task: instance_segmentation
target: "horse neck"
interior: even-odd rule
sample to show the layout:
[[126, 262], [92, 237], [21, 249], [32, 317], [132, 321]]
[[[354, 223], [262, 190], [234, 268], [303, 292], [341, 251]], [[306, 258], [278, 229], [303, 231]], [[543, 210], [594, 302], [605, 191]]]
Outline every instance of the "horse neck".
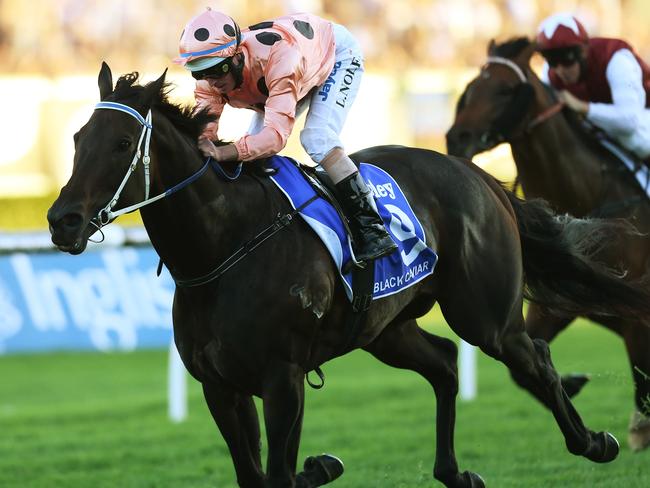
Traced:
[[[235, 182], [227, 182], [219, 177], [209, 167], [206, 172], [195, 181], [171, 196], [141, 209], [142, 218], [152, 243], [162, 260], [174, 276], [181, 278], [192, 277], [204, 274], [224, 260], [234, 248], [244, 242], [244, 236], [251, 236], [246, 228], [247, 220], [244, 210], [256, 207], [262, 211], [264, 204], [255, 205], [260, 198], [259, 186], [250, 181], [249, 177], [243, 176]], [[160, 193], [184, 180], [200, 169], [205, 162], [197, 152], [195, 143], [172, 127], [171, 123], [158, 117], [152, 138], [152, 196]]]
[[[575, 215], [583, 215], [596, 206], [600, 195], [601, 175], [599, 156], [572, 127], [562, 113], [558, 113], [535, 126], [511, 142], [511, 149], [521, 184], [525, 194], [529, 197], [541, 197], [551, 202], [558, 211], [569, 212]], [[530, 72], [532, 84], [535, 90], [535, 100], [531, 110], [533, 117], [547, 110], [555, 103], [540, 80]]]

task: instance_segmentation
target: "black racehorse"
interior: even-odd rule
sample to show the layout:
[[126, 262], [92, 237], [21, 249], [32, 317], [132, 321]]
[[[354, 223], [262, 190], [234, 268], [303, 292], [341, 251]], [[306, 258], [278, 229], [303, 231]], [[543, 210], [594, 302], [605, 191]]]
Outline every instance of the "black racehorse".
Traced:
[[[519, 383], [548, 406], [565, 437], [568, 450], [596, 462], [609, 462], [617, 456], [619, 446], [612, 434], [588, 430], [561, 387], [545, 341], [531, 339], [525, 331], [522, 307], [525, 283], [532, 296], [575, 312], [589, 310], [630, 315], [649, 312], [649, 298], [590, 260], [586, 251], [598, 245], [593, 236], [630, 230], [626, 226], [555, 217], [542, 201], [521, 202], [470, 162], [427, 150], [396, 146], [380, 146], [353, 154], [355, 161], [371, 161], [392, 174], [405, 193], [441, 258], [434, 274], [406, 290], [374, 302], [356, 340], [342, 351], [348, 334], [344, 319], [350, 306], [331, 257], [307, 224], [298, 218], [214, 280], [176, 288], [173, 307], [174, 338], [183, 361], [192, 376], [202, 384], [207, 405], [230, 450], [238, 482], [243, 487], [308, 487], [324, 485], [341, 472], [330, 457], [308, 458], [304, 471], [295, 475], [303, 415], [305, 374], [330, 359], [361, 347], [388, 365], [417, 371], [431, 383], [437, 398], [437, 434], [434, 476], [449, 487], [483, 487], [481, 477], [469, 471], [459, 472], [453, 445], [457, 383], [455, 343], [422, 330], [415, 322], [438, 301], [448, 323], [461, 337], [507, 365]], [[207, 170], [195, 142], [209, 116], [167, 102], [164, 75], [145, 86], [136, 85], [137, 73], [120, 77], [114, 89], [109, 68], [104, 64], [99, 75], [100, 105], [76, 135], [73, 174], [48, 212], [53, 242], [62, 250], [75, 255], [84, 251], [89, 236], [120, 213], [117, 208], [133, 209], [145, 200], [140, 212], [154, 247], [178, 284], [209, 274], [251, 238], [292, 208], [272, 183], [249, 162], [235, 182]], [[262, 397], [268, 447], [266, 471], [261, 465], [260, 429], [252, 395]], [[165, 198], [156, 198], [167, 188], [182, 188]]]
[[[574, 114], [562, 107], [531, 69], [529, 64], [535, 45], [525, 38], [518, 38], [499, 45], [491, 43], [488, 49], [488, 58], [479, 75], [469, 83], [459, 101], [455, 122], [446, 135], [449, 153], [469, 158], [504, 141], [510, 143], [520, 182], [526, 197], [540, 197], [549, 201], [556, 211], [580, 217], [592, 216], [629, 219], [639, 230], [639, 234], [614, 241], [607, 251], [598, 257], [609, 266], [624, 269], [631, 280], [645, 280], [645, 291], [650, 290], [650, 201], [630, 171], [586, 131]], [[650, 445], [650, 404], [650, 317], [601, 316], [592, 311], [584, 315], [623, 337], [631, 366], [635, 390], [636, 409], [630, 423], [628, 441], [632, 449], [639, 450]], [[532, 303], [526, 318], [526, 328], [532, 337], [550, 341], [577, 317]], [[577, 393], [587, 378], [580, 376], [568, 376], [563, 379], [567, 392]]]

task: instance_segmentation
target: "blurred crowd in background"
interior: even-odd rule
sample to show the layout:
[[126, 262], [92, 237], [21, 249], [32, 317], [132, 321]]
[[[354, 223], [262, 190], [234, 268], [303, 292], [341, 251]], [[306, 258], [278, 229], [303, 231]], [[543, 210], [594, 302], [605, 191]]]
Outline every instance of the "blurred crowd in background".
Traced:
[[[341, 135], [348, 152], [379, 144], [403, 144], [445, 151], [444, 135], [453, 120], [455, 103], [468, 81], [475, 76], [485, 60], [489, 40], [503, 41], [516, 36], [533, 37], [541, 20], [552, 13], [569, 11], [577, 15], [592, 35], [621, 37], [631, 42], [643, 58], [650, 60], [650, 6], [646, 0], [191, 0], [0, 0], [0, 197], [0, 228], [46, 227], [45, 209], [69, 176], [74, 154], [73, 135], [90, 116], [97, 99], [96, 77], [102, 60], [109, 62], [115, 76], [134, 71], [142, 72], [142, 81], [150, 81], [168, 67], [167, 81], [173, 82], [172, 101], [193, 104], [193, 79], [171, 60], [177, 56], [178, 40], [186, 22], [208, 6], [229, 14], [243, 27], [292, 12], [310, 12], [344, 25], [359, 39], [366, 58], [366, 71], [360, 92]], [[507, 181], [515, 177], [509, 147], [505, 143], [473, 160], [500, 179]], [[224, 115], [219, 136], [227, 141], [240, 137], [247, 128], [251, 111], [234, 109]], [[282, 153], [303, 161], [309, 160], [294, 134]], [[534, 69], [541, 67], [539, 55], [531, 62]]]
[[650, 10], [646, 0], [602, 0], [580, 1], [534, 0], [210, 0], [0, 0], [0, 73], [40, 73], [52, 76], [96, 71], [100, 60], [109, 59], [126, 70], [155, 71], [170, 65], [177, 49], [177, 42], [185, 22], [208, 5], [229, 13], [242, 27], [289, 12], [308, 11], [346, 25], [359, 39], [366, 55], [368, 69], [395, 72], [412, 66], [435, 68], [463, 65], [479, 65], [484, 57], [486, 44], [490, 39], [521, 35], [532, 36], [540, 20], [552, 12], [571, 11], [577, 13], [592, 35], [620, 35], [633, 41], [643, 58], [650, 59]]

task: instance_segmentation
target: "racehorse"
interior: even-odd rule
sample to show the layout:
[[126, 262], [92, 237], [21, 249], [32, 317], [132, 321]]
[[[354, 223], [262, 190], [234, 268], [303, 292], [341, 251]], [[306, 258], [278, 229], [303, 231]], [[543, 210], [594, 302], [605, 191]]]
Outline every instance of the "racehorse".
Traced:
[[[76, 136], [72, 175], [47, 213], [53, 242], [62, 251], [79, 255], [94, 232], [121, 213], [138, 207], [152, 244], [177, 283], [173, 306], [174, 339], [184, 364], [192, 376], [202, 384], [206, 403], [230, 450], [238, 482], [243, 487], [315, 487], [329, 482], [343, 471], [336, 458], [308, 457], [303, 471], [295, 475], [303, 415], [305, 374], [332, 358], [361, 347], [386, 364], [419, 372], [433, 387], [437, 400], [435, 477], [448, 487], [482, 487], [482, 477], [468, 470], [460, 473], [454, 452], [455, 400], [458, 388], [455, 343], [420, 329], [415, 322], [438, 302], [449, 325], [461, 337], [507, 365], [520, 384], [548, 406], [564, 436], [568, 450], [596, 462], [609, 462], [617, 456], [619, 446], [612, 434], [588, 430], [561, 387], [545, 341], [530, 339], [525, 330], [522, 309], [525, 282], [532, 295], [574, 311], [589, 309], [628, 315], [649, 311], [649, 298], [588, 257], [597, 234], [631, 230], [623, 224], [556, 218], [543, 201], [522, 202], [471, 162], [427, 150], [397, 146], [379, 146], [352, 154], [355, 161], [370, 161], [389, 172], [399, 183], [440, 256], [436, 272], [403, 291], [373, 302], [359, 334], [349, 343], [344, 319], [351, 305], [326, 248], [302, 219], [294, 220], [215, 279], [197, 279], [214, 270], [246, 242], [291, 209], [290, 204], [254, 163], [247, 163], [236, 181], [208, 170], [195, 142], [211, 116], [168, 102], [165, 75], [143, 86], [136, 83], [138, 73], [122, 76], [114, 87], [110, 70], [104, 62], [99, 74], [100, 104]], [[261, 465], [260, 428], [253, 396], [262, 398], [268, 450], [266, 471]]]
[[[626, 219], [633, 222], [639, 233], [612, 242], [609, 251], [598, 256], [602, 262], [625, 271], [630, 280], [641, 280], [645, 275], [645, 290], [650, 288], [650, 201], [630, 171], [584, 129], [575, 115], [558, 103], [553, 92], [548, 89], [530, 68], [530, 59], [536, 46], [526, 38], [517, 38], [499, 45], [490, 42], [487, 61], [478, 75], [467, 86], [458, 103], [454, 124], [447, 133], [447, 147], [450, 154], [470, 158], [503, 142], [510, 144], [522, 189], [527, 197], [540, 197], [548, 200], [556, 211], [579, 217], [592, 216]], [[643, 417], [650, 415], [650, 329], [647, 315], [636, 318], [611, 316], [604, 317], [595, 313], [586, 313], [589, 319], [606, 327], [623, 338], [631, 366], [635, 390], [636, 409], [630, 422], [628, 442], [633, 451], [650, 446], [650, 420]], [[531, 337], [544, 339], [549, 342], [575, 319], [576, 315], [558, 311], [532, 303], [526, 318], [526, 328]], [[567, 376], [562, 380], [571, 396], [579, 391], [587, 378], [582, 376]]]

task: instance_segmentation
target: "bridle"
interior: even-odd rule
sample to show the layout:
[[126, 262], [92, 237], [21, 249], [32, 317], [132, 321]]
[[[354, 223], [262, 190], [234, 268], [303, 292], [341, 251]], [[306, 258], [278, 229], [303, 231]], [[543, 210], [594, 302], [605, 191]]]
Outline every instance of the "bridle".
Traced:
[[[590, 212], [588, 216], [593, 217], [604, 217], [609, 216], [623, 208], [628, 207], [644, 200], [642, 197], [633, 197], [620, 202], [605, 203]], [[527, 125], [524, 132], [528, 134], [535, 128], [561, 111], [564, 107], [564, 102], [556, 102], [532, 119]], [[511, 60], [503, 57], [495, 56], [489, 56], [486, 61], [484, 67], [490, 64], [500, 64], [508, 67], [513, 70], [522, 83], [528, 83], [528, 80], [523, 71], [518, 65]], [[606, 187], [602, 187], [599, 200], [605, 200]], [[605, 171], [604, 167], [601, 167], [601, 174]]]
[[[560, 112], [564, 106], [563, 102], [557, 102], [543, 111], [532, 119], [527, 125], [524, 131], [525, 133], [529, 133], [536, 127]], [[527, 84], [529, 82], [523, 70], [516, 63], [509, 59], [499, 56], [489, 56], [486, 61], [484, 68], [490, 64], [498, 64], [506, 66], [511, 69], [515, 73], [522, 84]]]
[[[153, 129], [151, 108], [144, 118], [138, 111], [127, 105], [116, 102], [100, 102], [95, 105], [95, 110], [101, 109], [116, 110], [127, 114], [136, 119], [142, 127], [137, 147], [127, 171], [114, 195], [109, 201], [109, 203], [98, 212], [97, 216], [92, 219], [91, 223], [99, 229], [106, 225], [119, 216], [136, 210], [168, 196], [190, 184], [204, 174], [210, 165], [225, 177], [232, 180], [236, 179], [241, 172], [242, 164], [238, 165], [233, 175], [226, 174], [217, 162], [208, 157], [203, 166], [192, 175], [171, 188], [155, 196], [150, 198], [150, 142]], [[113, 210], [127, 182], [136, 169], [140, 159], [142, 162], [144, 173], [145, 189], [144, 200], [140, 202], [118, 210]]]
[[[115, 102], [100, 102], [95, 105], [95, 110], [102, 109], [116, 110], [127, 114], [136, 119], [141, 124], [142, 128], [136, 149], [131, 162], [127, 171], [114, 195], [106, 206], [100, 210], [95, 218], [100, 227], [106, 225], [112, 220], [120, 215], [127, 213], [162, 198], [164, 194], [159, 195], [149, 200], [150, 182], [150, 155], [149, 155], [151, 135], [153, 130], [151, 109], [149, 109], [145, 118], [138, 111], [127, 105]], [[124, 188], [130, 177], [135, 171], [141, 159], [144, 171], [145, 191], [144, 201], [138, 204], [114, 211], [113, 210]]]

